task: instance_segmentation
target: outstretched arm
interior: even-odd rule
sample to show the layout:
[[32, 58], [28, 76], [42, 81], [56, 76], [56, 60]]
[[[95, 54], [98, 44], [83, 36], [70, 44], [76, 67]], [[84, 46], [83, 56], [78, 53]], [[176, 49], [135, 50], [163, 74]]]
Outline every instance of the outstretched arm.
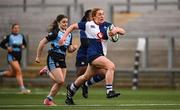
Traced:
[[40, 59], [43, 49], [48, 42], [48, 40], [44, 37], [39, 43], [37, 50], [37, 53], [35, 61], [36, 63], [40, 63]]
[[66, 39], [69, 34], [70, 33], [74, 30], [79, 28], [77, 23], [73, 23], [75, 24], [70, 25], [67, 29], [63, 36], [59, 41], [60, 46], [61, 45], [64, 45]]
[[117, 27], [115, 27], [118, 34], [123, 35], [127, 32], [122, 28], [118, 27]]

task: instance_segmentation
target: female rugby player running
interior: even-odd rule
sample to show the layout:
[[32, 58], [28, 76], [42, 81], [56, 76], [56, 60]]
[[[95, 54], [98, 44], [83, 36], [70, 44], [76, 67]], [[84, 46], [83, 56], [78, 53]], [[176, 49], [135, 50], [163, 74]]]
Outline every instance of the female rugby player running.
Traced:
[[112, 36], [116, 34], [120, 34], [123, 35], [125, 34], [125, 30], [121, 28], [117, 27], [114, 27], [108, 34], [107, 32], [107, 28], [112, 24], [105, 21], [104, 11], [102, 9], [98, 8], [94, 8], [91, 13], [92, 17], [93, 20], [88, 22], [82, 22], [73, 24], [68, 28], [63, 36], [59, 42], [61, 46], [62, 45], [64, 44], [68, 34], [74, 30], [76, 29], [80, 29], [84, 31], [85, 31], [86, 34], [89, 42], [88, 46], [87, 55], [87, 60], [89, 64], [87, 68], [85, 73], [79, 77], [71, 84], [67, 86], [67, 98], [65, 102], [66, 104], [73, 105], [74, 103], [73, 99], [71, 98], [73, 97], [75, 93], [82, 84], [93, 76], [97, 74], [100, 69], [103, 69], [107, 71], [104, 73], [105, 77], [106, 87], [107, 93], [106, 91], [107, 98], [111, 98], [116, 97], [120, 95], [120, 93], [115, 92], [113, 89], [113, 84], [115, 67], [114, 63], [111, 61], [106, 57], [107, 49], [107, 44], [108, 36]]
[[8, 62], [10, 66], [9, 65], [9, 70], [4, 71], [0, 72], [0, 76], [4, 76], [11, 77], [15, 76], [17, 80], [18, 84], [20, 88], [20, 93], [25, 94], [29, 94], [31, 91], [30, 90], [25, 88], [23, 80], [23, 77], [20, 64], [22, 53], [22, 48], [23, 50], [26, 46], [26, 42], [23, 34], [20, 33], [20, 25], [16, 23], [12, 25], [11, 30], [11, 34], [7, 35], [2, 41], [0, 44], [0, 48], [1, 46], [2, 48], [7, 50], [8, 51], [7, 58]]
[[[88, 65], [87, 56], [88, 43], [88, 39], [85, 32], [81, 30], [80, 33], [80, 38], [81, 44], [77, 52], [76, 61], [76, 71], [77, 77], [78, 77], [85, 73], [86, 70]], [[83, 84], [82, 87], [82, 95], [84, 98], [88, 98], [88, 87], [103, 80], [104, 78], [104, 74], [101, 74], [105, 71], [99, 71], [99, 74], [95, 76], [94, 76]], [[84, 15], [81, 20], [81, 22], [86, 22], [91, 20], [91, 10], [86, 10]]]
[[47, 63], [48, 70], [50, 71], [49, 74], [50, 78], [54, 81], [54, 83], [47, 97], [45, 98], [43, 103], [48, 106], [55, 106], [57, 105], [53, 102], [53, 98], [57, 93], [62, 86], [65, 80], [66, 74], [66, 64], [65, 60], [66, 54], [66, 50], [71, 53], [75, 51], [77, 47], [77, 45], [72, 45], [72, 35], [70, 34], [67, 35], [67, 38], [64, 44], [60, 46], [58, 42], [62, 37], [66, 30], [68, 26], [68, 18], [64, 15], [58, 15], [55, 21], [54, 21], [52, 29], [51, 29], [49, 34], [40, 41], [37, 51], [37, 55], [35, 61], [38, 63], [40, 63], [40, 57], [42, 52], [45, 45], [49, 42], [51, 43], [51, 47], [48, 52]]

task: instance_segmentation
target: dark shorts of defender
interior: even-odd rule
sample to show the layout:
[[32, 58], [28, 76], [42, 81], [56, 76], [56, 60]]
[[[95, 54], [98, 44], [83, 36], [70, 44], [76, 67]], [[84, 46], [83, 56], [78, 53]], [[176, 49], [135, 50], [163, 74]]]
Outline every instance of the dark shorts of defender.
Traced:
[[66, 68], [66, 65], [65, 58], [63, 58], [57, 59], [50, 55], [48, 55], [47, 60], [47, 64], [48, 68], [50, 71], [56, 68]]
[[9, 52], [7, 55], [7, 59], [8, 63], [12, 62], [13, 61], [18, 61], [20, 65], [20, 63], [22, 55], [22, 53], [20, 52], [16, 52], [12, 51], [14, 52]]
[[88, 63], [90, 63], [90, 64], [97, 58], [101, 56], [104, 56], [100, 54], [98, 55], [94, 55], [87, 57], [89, 58], [85, 57], [80, 57], [76, 58], [76, 67], [88, 66]]
[[75, 63], [76, 67], [88, 66], [88, 62], [86, 57], [76, 57], [76, 65]]

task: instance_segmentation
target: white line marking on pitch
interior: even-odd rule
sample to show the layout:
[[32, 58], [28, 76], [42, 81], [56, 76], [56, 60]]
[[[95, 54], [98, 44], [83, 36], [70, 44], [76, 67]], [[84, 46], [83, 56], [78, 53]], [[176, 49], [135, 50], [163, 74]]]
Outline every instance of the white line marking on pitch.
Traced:
[[[115, 107], [123, 107], [124, 105], [124, 107], [128, 106], [126, 107], [131, 106], [180, 106], [180, 104], [121, 104], [117, 105], [113, 105], [114, 108]], [[46, 106], [44, 105], [0, 105], [0, 107], [5, 107], [3, 108], [12, 107], [33, 107]], [[104, 105], [74, 105], [72, 106], [70, 107], [112, 107], [113, 106]], [[70, 105], [56, 105], [58, 106], [65, 107]]]
[[[48, 92], [33, 92], [29, 94], [41, 95], [48, 94]], [[0, 94], [20, 94], [17, 92], [0, 92]], [[66, 95], [66, 93], [65, 92], [62, 92], [58, 93], [58, 95]]]

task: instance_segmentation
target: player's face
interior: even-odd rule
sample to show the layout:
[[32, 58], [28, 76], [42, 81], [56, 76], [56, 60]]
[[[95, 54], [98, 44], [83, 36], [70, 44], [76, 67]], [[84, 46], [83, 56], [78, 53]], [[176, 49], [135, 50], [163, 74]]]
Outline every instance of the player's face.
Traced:
[[68, 19], [67, 18], [63, 18], [60, 22], [60, 25], [61, 29], [66, 30], [68, 26]]
[[19, 25], [15, 25], [12, 29], [12, 33], [17, 34], [20, 32], [20, 26]]
[[105, 17], [104, 12], [103, 10], [98, 10], [96, 13], [96, 17], [95, 15], [94, 19], [97, 24], [101, 24], [105, 21]]

